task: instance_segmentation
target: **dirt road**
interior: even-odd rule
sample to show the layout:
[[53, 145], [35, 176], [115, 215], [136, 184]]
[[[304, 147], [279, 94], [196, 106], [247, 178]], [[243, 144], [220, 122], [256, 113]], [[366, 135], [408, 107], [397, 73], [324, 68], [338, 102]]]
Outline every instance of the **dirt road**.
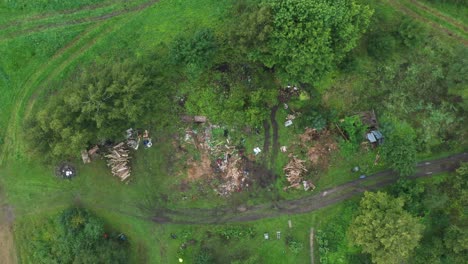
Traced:
[[[203, 209], [199, 208], [187, 209], [160, 209], [156, 210], [152, 221], [159, 223], [200, 224], [218, 224], [232, 222], [241, 222], [250, 221], [281, 216], [281, 215], [305, 213], [317, 210], [333, 204], [341, 202], [361, 193], [378, 189], [390, 185], [398, 180], [398, 176], [393, 171], [384, 171], [369, 176], [364, 179], [357, 179], [352, 181], [323, 191], [309, 196], [294, 200], [286, 200], [268, 204], [264, 204], [246, 207], [241, 210], [237, 210], [237, 208], [225, 208]], [[416, 165], [416, 173], [409, 177], [413, 179], [430, 176], [436, 174], [455, 170], [461, 162], [468, 162], [468, 153], [467, 152], [440, 159], [421, 162]]]

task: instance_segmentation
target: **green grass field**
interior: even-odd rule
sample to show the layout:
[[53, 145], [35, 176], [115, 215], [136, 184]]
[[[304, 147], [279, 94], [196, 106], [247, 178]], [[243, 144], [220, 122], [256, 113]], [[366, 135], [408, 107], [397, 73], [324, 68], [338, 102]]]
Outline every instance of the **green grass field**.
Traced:
[[[186, 175], [176, 173], [168, 158], [173, 154], [168, 132], [162, 133], [153, 148], [138, 152], [133, 160], [134, 178], [127, 186], [111, 176], [103, 160], [87, 165], [82, 165], [80, 160], [73, 161], [79, 172], [77, 177], [69, 181], [54, 177], [54, 166], [41, 164], [38, 157], [30, 153], [24, 137], [24, 120], [40, 109], [61, 86], [64, 80], [73, 74], [79, 68], [91, 63], [127, 56], [140, 58], [150, 55], [161, 43], [167, 44], [178, 35], [199, 27], [210, 27], [219, 31], [227, 8], [234, 1], [198, 0], [169, 0], [153, 1], [139, 0], [130, 2], [118, 0], [100, 1], [96, 0], [66, 1], [57, 6], [54, 1], [33, 1], [19, 0], [0, 3], [0, 202], [12, 205], [15, 218], [14, 233], [18, 257], [21, 263], [31, 263], [26, 251], [28, 241], [24, 235], [41, 226], [45, 218], [56, 215], [60, 210], [75, 204], [83, 205], [105, 219], [109, 225], [128, 234], [132, 249], [132, 263], [176, 263], [179, 257], [192, 264], [202, 241], [210, 241], [205, 245], [220, 251], [244, 252], [260, 256], [259, 263], [306, 263], [310, 260], [309, 241], [309, 231], [311, 227], [318, 229], [329, 219], [340, 214], [346, 205], [339, 204], [311, 213], [300, 215], [289, 215], [242, 224], [244, 228], [253, 227], [256, 231], [254, 238], [224, 241], [219, 238], [208, 240], [209, 232], [217, 228], [227, 228], [232, 226], [156, 224], [150, 220], [156, 213], [149, 209], [165, 206], [182, 207], [214, 207], [236, 204], [235, 199], [246, 199], [242, 194], [230, 201], [209, 194], [184, 201], [185, 194], [178, 192], [177, 187]], [[318, 191], [356, 179], [359, 175], [350, 173], [350, 168], [357, 165], [366, 168], [366, 174], [382, 170], [383, 166], [372, 166], [376, 153], [372, 150], [361, 155], [347, 158], [338, 153], [331, 158], [332, 168], [315, 182]], [[318, 91], [329, 96], [325, 103], [340, 110], [349, 109], [353, 98], [337, 100], [333, 90], [326, 90], [337, 82], [350, 82], [340, 88], [344, 91], [364, 85], [357, 75], [349, 79], [333, 76], [319, 84]], [[286, 113], [280, 110], [276, 113], [279, 126], [280, 143], [289, 144], [288, 129], [283, 124]], [[466, 19], [461, 11], [449, 6], [430, 5], [466, 24]], [[288, 233], [303, 244], [303, 249], [296, 253], [291, 252], [284, 240]], [[271, 169], [280, 175], [287, 158], [280, 152]], [[303, 196], [303, 192], [278, 192], [282, 198], [291, 199]], [[261, 137], [248, 139], [247, 145], [251, 147], [263, 141]], [[189, 238], [198, 241], [183, 250], [179, 247]], [[252, 198], [252, 203], [264, 202], [266, 197]], [[292, 220], [294, 228], [288, 229], [287, 220]], [[270, 240], [262, 239], [265, 232], [269, 232]], [[276, 239], [276, 231], [281, 231], [282, 239]], [[363, 68], [369, 67], [368, 61], [363, 60]], [[177, 234], [177, 239], [170, 238], [172, 233]], [[282, 189], [281, 183], [277, 183], [278, 189]], [[229, 258], [229, 254], [217, 258]], [[458, 32], [465, 38], [467, 33]], [[456, 30], [448, 24], [441, 24]]]

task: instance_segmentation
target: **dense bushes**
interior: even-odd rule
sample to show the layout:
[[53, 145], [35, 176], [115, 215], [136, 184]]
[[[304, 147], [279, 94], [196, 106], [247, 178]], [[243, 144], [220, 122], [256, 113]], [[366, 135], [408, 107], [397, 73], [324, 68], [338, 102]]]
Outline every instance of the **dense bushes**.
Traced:
[[106, 263], [128, 263], [129, 249], [125, 236], [114, 233], [106, 233], [103, 221], [93, 215], [86, 210], [78, 208], [71, 208], [63, 211], [56, 219], [50, 219], [38, 229], [34, 230], [30, 230], [30, 234], [25, 234], [29, 239], [30, 242], [25, 249], [31, 263], [42, 263], [46, 264], [57, 263], [81, 263], [85, 264]]
[[258, 60], [268, 67], [273, 67], [282, 79], [300, 82], [310, 83], [318, 80], [337, 65], [349, 51], [355, 47], [359, 38], [368, 26], [372, 12], [368, 6], [361, 5], [351, 0], [330, 1], [316, 0], [298, 1], [285, 0], [281, 1], [265, 1], [271, 8], [274, 17], [272, 25], [273, 29], [268, 43], [269, 51], [259, 55]]

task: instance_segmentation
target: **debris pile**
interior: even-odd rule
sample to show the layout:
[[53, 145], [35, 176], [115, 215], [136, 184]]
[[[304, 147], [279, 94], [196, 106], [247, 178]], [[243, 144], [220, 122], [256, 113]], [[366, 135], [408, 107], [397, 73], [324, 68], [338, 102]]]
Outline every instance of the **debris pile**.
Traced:
[[247, 179], [248, 171], [242, 169], [243, 165], [242, 158], [238, 157], [228, 159], [224, 164], [225, 168], [223, 175], [224, 182], [218, 186], [216, 190], [218, 194], [223, 196], [227, 196], [232, 193], [237, 191], [241, 191], [243, 187], [248, 187]]
[[317, 131], [316, 129], [306, 128], [306, 132], [299, 136], [301, 141], [302, 147], [307, 148], [307, 152], [308, 158], [312, 163], [313, 165], [321, 167], [325, 169], [329, 166], [328, 165], [331, 153], [332, 152], [338, 149], [338, 145], [331, 134], [329, 130]]
[[72, 164], [65, 162], [63, 162], [55, 168], [55, 172], [56, 176], [60, 177], [64, 179], [70, 179], [75, 176], [77, 175], [76, 170]]
[[111, 168], [112, 174], [117, 177], [122, 181], [127, 180], [130, 176], [131, 170], [130, 172], [129, 161], [130, 159], [129, 154], [129, 150], [125, 146], [124, 142], [121, 142], [110, 149], [108, 154], [104, 156], [108, 159], [107, 165]]
[[95, 146], [88, 150], [82, 150], [81, 152], [81, 156], [84, 164], [91, 163], [92, 159], [96, 159], [99, 155], [98, 156], [99, 148], [96, 144]]
[[289, 156], [290, 159], [287, 165], [283, 169], [286, 175], [286, 177], [290, 185], [285, 189], [292, 188], [299, 188], [303, 183], [303, 179], [304, 173], [308, 171], [307, 170], [305, 164], [305, 160], [302, 160], [291, 154]]

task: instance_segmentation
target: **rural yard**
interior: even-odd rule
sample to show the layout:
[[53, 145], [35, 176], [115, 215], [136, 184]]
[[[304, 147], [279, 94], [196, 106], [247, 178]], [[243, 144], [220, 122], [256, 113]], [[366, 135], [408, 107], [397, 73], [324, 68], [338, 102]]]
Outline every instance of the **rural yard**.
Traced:
[[109, 0], [43, 1], [11, 0], [0, 2], [0, 179], [0, 263], [229, 263], [233, 264], [360, 263], [394, 264], [403, 263], [463, 263], [468, 255], [466, 222], [468, 170], [468, 96], [468, 4], [458, 0], [225, 0]]

